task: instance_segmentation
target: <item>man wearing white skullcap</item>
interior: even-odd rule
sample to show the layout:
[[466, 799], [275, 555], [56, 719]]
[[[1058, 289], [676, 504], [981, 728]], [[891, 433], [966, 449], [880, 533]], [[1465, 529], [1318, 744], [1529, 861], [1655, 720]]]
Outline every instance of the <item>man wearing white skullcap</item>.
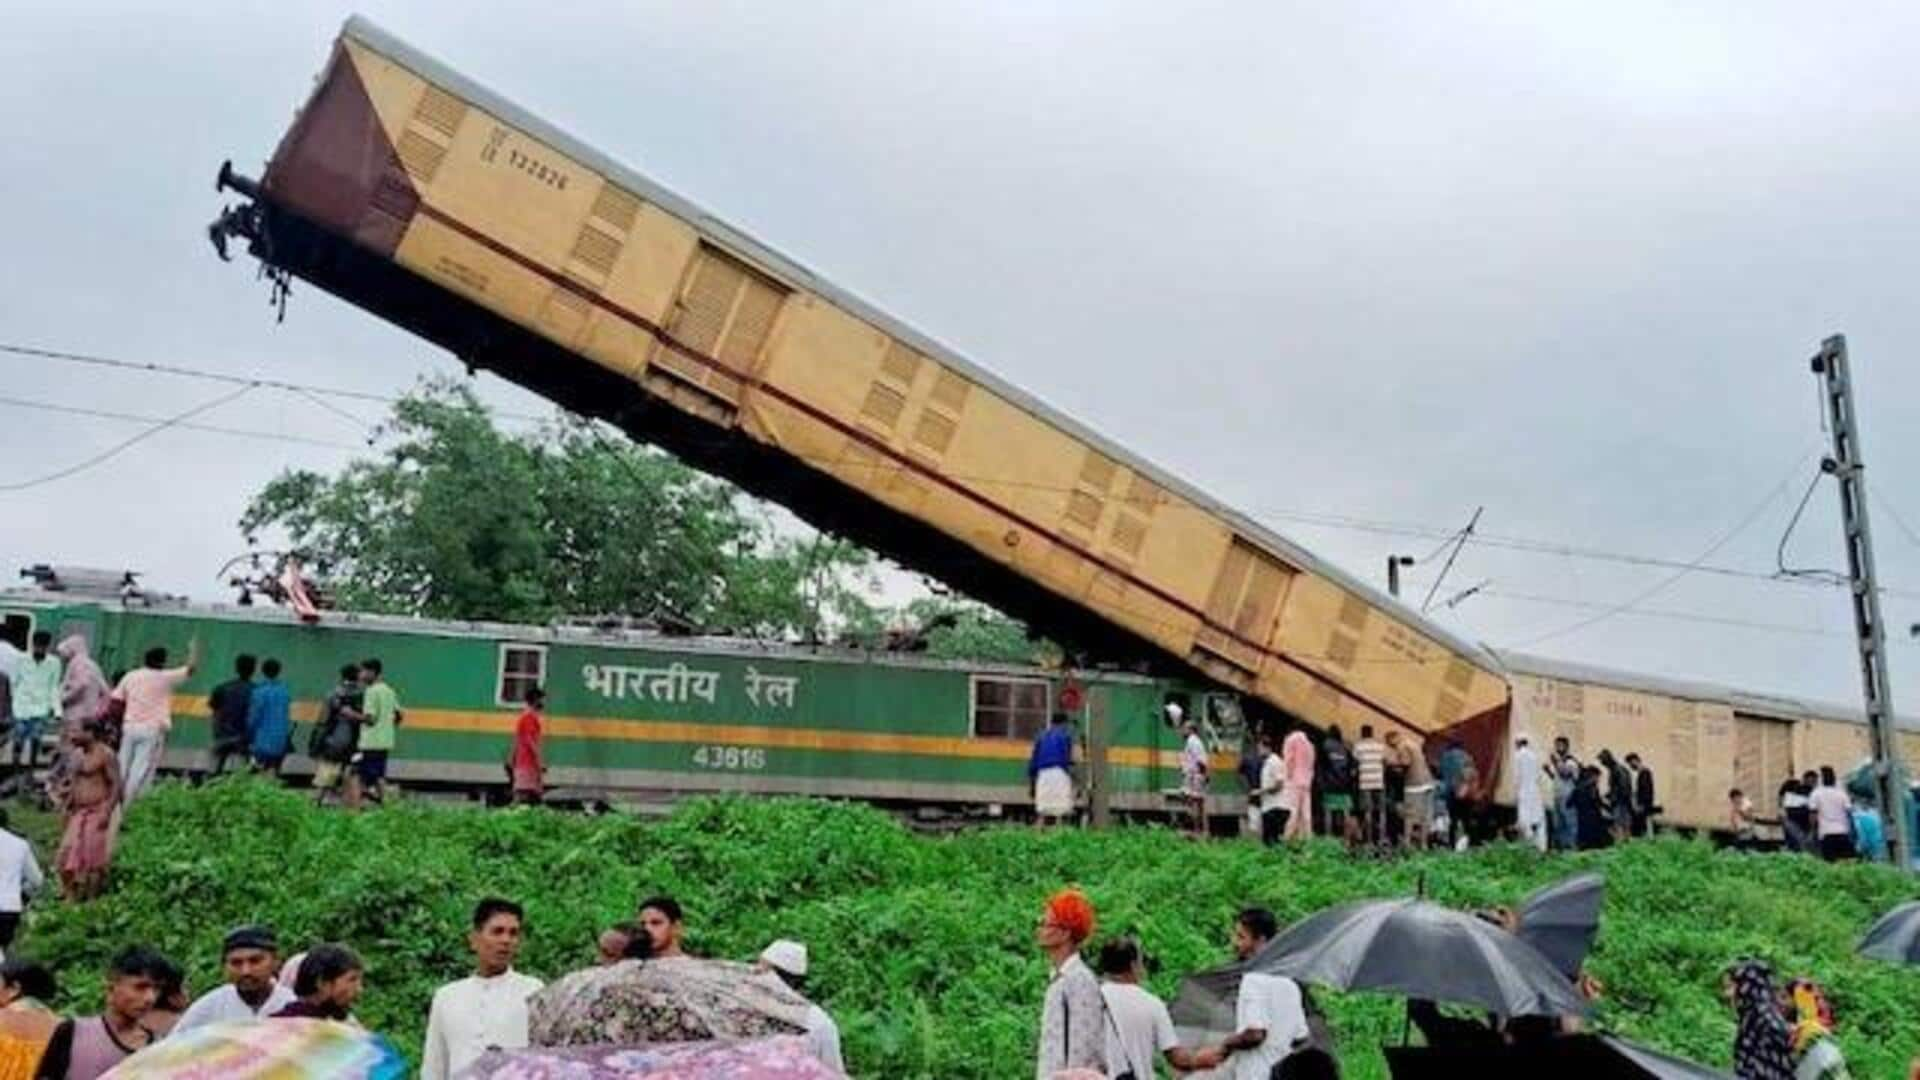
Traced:
[[[782, 938], [770, 944], [761, 954], [756, 967], [763, 972], [769, 972], [778, 977], [794, 992], [804, 997], [808, 970], [808, 952], [803, 944]], [[806, 1030], [810, 1050], [819, 1061], [837, 1074], [845, 1075], [837, 1025], [825, 1011], [809, 999]]]

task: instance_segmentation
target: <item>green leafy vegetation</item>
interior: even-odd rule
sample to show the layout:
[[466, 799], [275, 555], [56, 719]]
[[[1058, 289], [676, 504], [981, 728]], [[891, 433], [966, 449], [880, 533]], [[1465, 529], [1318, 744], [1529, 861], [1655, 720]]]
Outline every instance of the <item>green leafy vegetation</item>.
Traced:
[[427, 382], [397, 403], [382, 429], [381, 453], [356, 460], [333, 477], [305, 471], [283, 473], [255, 495], [239, 524], [248, 543], [283, 533], [348, 609], [444, 618], [537, 622], [568, 614], [665, 617], [746, 634], [792, 635], [866, 615], [873, 557], [842, 541], [796, 537], [775, 530], [769, 509], [661, 454], [565, 419], [526, 433], [507, 433], [465, 384], [443, 378]]
[[437, 378], [398, 401], [381, 429], [380, 451], [354, 460], [334, 476], [305, 471], [284, 472], [255, 494], [238, 525], [249, 546], [274, 539], [298, 551], [342, 609], [438, 618], [540, 623], [564, 616], [629, 616], [675, 622], [706, 630], [780, 639], [829, 638], [874, 648], [913, 647], [938, 658], [1027, 664], [1057, 658], [1057, 648], [1030, 640], [1024, 626], [980, 604], [950, 596], [922, 596], [894, 609], [880, 605], [875, 555], [844, 540], [776, 526], [777, 512], [725, 482], [701, 475], [672, 458], [564, 417], [531, 432], [508, 432], [464, 383]]
[[[1586, 868], [1605, 871], [1611, 890], [1592, 970], [1608, 986], [1602, 1024], [1639, 1041], [1723, 1066], [1729, 1058], [1733, 1022], [1718, 998], [1718, 972], [1740, 955], [1765, 955], [1783, 972], [1811, 974], [1830, 988], [1855, 1076], [1898, 1076], [1920, 1045], [1920, 972], [1854, 958], [1852, 943], [1876, 914], [1913, 894], [1912, 882], [1879, 867], [1829, 867], [1801, 857], [1723, 854], [1681, 839], [1644, 842], [1603, 854], [1546, 859], [1513, 847], [1384, 863], [1351, 858], [1329, 842], [1273, 853], [1246, 842], [1193, 843], [1160, 828], [1086, 832], [988, 828], [928, 839], [869, 807], [804, 800], [702, 800], [660, 820], [406, 805], [357, 816], [313, 810], [299, 795], [245, 780], [194, 790], [167, 785], [135, 807], [124, 839], [114, 892], [94, 905], [37, 910], [21, 944], [65, 975], [67, 1006], [94, 1008], [104, 960], [125, 942], [150, 942], [189, 966], [196, 991], [217, 981], [218, 942], [225, 927], [254, 919], [277, 926], [293, 948], [320, 939], [348, 940], [368, 957], [369, 990], [359, 1015], [416, 1055], [432, 988], [465, 972], [464, 922], [475, 899], [490, 892], [521, 898], [529, 908], [531, 938], [521, 967], [547, 977], [590, 962], [595, 931], [631, 914], [640, 895], [669, 891], [686, 903], [694, 951], [747, 959], [773, 937], [797, 937], [813, 948], [815, 992], [840, 1022], [856, 1076], [993, 1078], [1027, 1075], [1046, 967], [1031, 945], [1032, 921], [1045, 895], [1065, 882], [1085, 887], [1099, 908], [1102, 933], [1135, 930], [1164, 964], [1154, 989], [1171, 996], [1178, 974], [1221, 962], [1233, 912], [1247, 903], [1267, 904], [1288, 921], [1345, 899], [1411, 894], [1423, 877], [1430, 896], [1463, 907], [1512, 902], [1534, 887]], [[1384, 1076], [1377, 1047], [1400, 1037], [1399, 1001], [1383, 996], [1322, 994], [1350, 1077]]]

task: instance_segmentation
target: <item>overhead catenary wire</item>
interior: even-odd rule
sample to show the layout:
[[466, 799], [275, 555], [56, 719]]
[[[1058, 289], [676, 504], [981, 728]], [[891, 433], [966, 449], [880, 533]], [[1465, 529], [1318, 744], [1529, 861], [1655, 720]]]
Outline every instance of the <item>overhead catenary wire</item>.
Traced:
[[0, 493], [14, 493], [62, 480], [103, 463], [138, 444], [194, 417], [231, 402], [255, 390], [256, 386], [249, 384], [240, 387], [229, 393], [154, 424], [135, 435], [95, 455], [75, 464], [29, 480], [0, 484]]
[[[296, 394], [361, 401], [390, 406], [402, 400], [399, 395], [315, 385], [280, 379], [238, 375], [187, 366], [121, 359], [97, 355], [0, 342], [0, 354], [174, 377], [279, 390]], [[524, 423], [543, 423], [545, 418], [528, 414], [491, 409], [493, 416]], [[359, 418], [342, 410], [341, 415], [364, 427]]]
[[[357, 452], [364, 449], [363, 445], [280, 432], [230, 427], [192, 422], [178, 422], [171, 425], [173, 429], [225, 436]], [[162, 424], [167, 422], [167, 417], [99, 409], [0, 395], [0, 406], [129, 423]]]
[[[1476, 548], [1555, 556], [1559, 558], [1681, 571], [1682, 576], [1696, 574], [1766, 584], [1832, 587], [1837, 583], [1815, 577], [1768, 573], [1694, 560], [1683, 560], [1565, 543], [1552, 540], [1476, 532], [1471, 539]], [[0, 342], [0, 353], [145, 373], [282, 390], [311, 400], [331, 397], [391, 405], [401, 400], [399, 395], [321, 386], [279, 379], [252, 378], [180, 365], [126, 360], [93, 354]], [[1370, 534], [1439, 540], [1434, 558], [1460, 538], [1460, 529], [1293, 509], [1255, 508], [1256, 518]], [[956, 480], [1016, 490], [1038, 490], [1064, 494], [1077, 490], [1071, 486], [943, 471], [944, 475]], [[857, 467], [883, 472], [905, 471], [904, 465], [873, 460], [819, 459], [796, 455], [801, 460], [831, 469]], [[495, 417], [530, 423], [545, 423], [541, 417], [489, 409]], [[1884, 595], [1920, 598], [1920, 591], [1881, 586]], [[364, 422], [345, 410], [333, 410], [365, 431]], [[1186, 506], [1185, 501], [1168, 495], [1163, 505]], [[288, 441], [309, 441], [288, 435]], [[1903, 529], [1906, 524], [1889, 511]]]
[[[1517, 649], [1526, 649], [1576, 632], [1631, 610], [1667, 589], [1691, 572], [1693, 566], [1685, 566], [1619, 604], [1606, 607], [1591, 616], [1548, 632], [1530, 637], [1508, 646]], [[1702, 564], [1755, 522], [1780, 495], [1804, 463], [1813, 457], [1814, 451], [1807, 451], [1798, 458], [1786, 476], [1773, 486], [1762, 500], [1711, 543], [1693, 563]]]

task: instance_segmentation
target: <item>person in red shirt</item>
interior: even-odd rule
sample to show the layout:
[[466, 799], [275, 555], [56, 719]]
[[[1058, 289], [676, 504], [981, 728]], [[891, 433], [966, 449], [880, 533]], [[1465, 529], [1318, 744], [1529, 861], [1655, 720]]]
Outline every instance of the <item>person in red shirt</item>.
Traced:
[[539, 803], [543, 795], [545, 769], [542, 756], [542, 712], [545, 700], [545, 692], [536, 686], [527, 691], [525, 699], [526, 708], [518, 719], [508, 765], [514, 801], [522, 803]]

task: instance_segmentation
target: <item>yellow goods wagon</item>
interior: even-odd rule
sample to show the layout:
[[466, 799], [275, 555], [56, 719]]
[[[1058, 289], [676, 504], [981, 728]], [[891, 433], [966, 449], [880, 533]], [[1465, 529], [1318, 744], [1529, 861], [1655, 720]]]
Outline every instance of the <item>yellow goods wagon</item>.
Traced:
[[[1654, 772], [1663, 825], [1722, 830], [1728, 825], [1728, 791], [1737, 787], [1752, 799], [1762, 818], [1777, 817], [1776, 792], [1786, 778], [1830, 765], [1844, 775], [1870, 755], [1865, 714], [1841, 707], [1749, 692], [1725, 686], [1625, 672], [1502, 651], [1501, 656], [1514, 681], [1512, 732], [1528, 734], [1544, 759], [1555, 737], [1568, 737], [1575, 754], [1588, 763], [1603, 748], [1620, 757], [1637, 752]], [[1909, 775], [1920, 769], [1920, 731], [1905, 729], [1898, 738]], [[1506, 769], [1499, 800], [1511, 806], [1516, 776]]]
[[1503, 729], [1509, 689], [1496, 660], [1043, 405], [676, 196], [557, 131], [358, 18], [347, 24], [323, 78], [257, 184], [222, 174], [255, 203], [222, 219], [215, 236], [242, 235], [276, 272], [297, 274], [540, 392], [643, 438], [1112, 659], [1173, 661], [1315, 725], [1398, 725], [1423, 734], [1455, 728], [1489, 751]]

